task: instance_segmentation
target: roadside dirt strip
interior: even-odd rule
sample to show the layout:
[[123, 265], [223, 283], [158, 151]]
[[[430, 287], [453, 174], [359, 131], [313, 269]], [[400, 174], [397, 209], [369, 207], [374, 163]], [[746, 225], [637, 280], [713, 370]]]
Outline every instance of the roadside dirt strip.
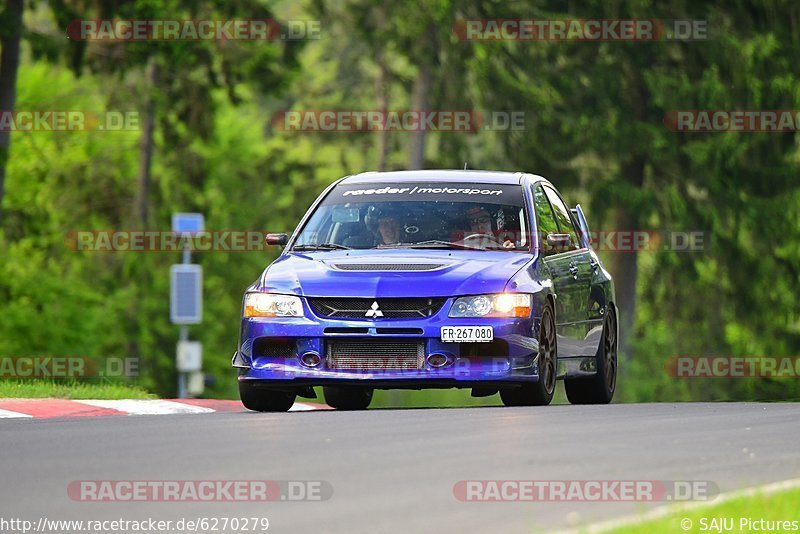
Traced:
[[[80, 417], [146, 415], [205, 414], [219, 412], [248, 412], [239, 401], [208, 399], [163, 399], [143, 400], [139, 399], [105, 400], [28, 399], [0, 399], [0, 419], [9, 418], [30, 418], [47, 419], [67, 417]], [[330, 409], [325, 404], [296, 402], [289, 411], [308, 411]]]

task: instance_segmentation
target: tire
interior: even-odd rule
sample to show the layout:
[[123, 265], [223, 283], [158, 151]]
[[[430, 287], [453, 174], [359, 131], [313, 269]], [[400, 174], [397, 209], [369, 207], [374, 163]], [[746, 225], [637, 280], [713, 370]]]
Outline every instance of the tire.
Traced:
[[534, 383], [526, 383], [518, 388], [500, 389], [501, 399], [506, 406], [542, 406], [549, 405], [554, 395], [558, 366], [557, 349], [557, 342], [555, 326], [555, 316], [552, 304], [549, 300], [543, 309], [539, 331], [539, 352], [538, 356], [539, 374], [539, 380]]
[[565, 380], [565, 387], [567, 398], [571, 404], [609, 404], [614, 396], [616, 385], [618, 361], [617, 354], [618, 337], [616, 316], [613, 308], [609, 307], [603, 326], [602, 340], [596, 356], [597, 374], [588, 378]]
[[289, 410], [294, 403], [296, 398], [296, 394], [282, 391], [271, 390], [257, 387], [244, 381], [239, 381], [239, 390], [242, 403], [247, 409], [260, 412], [285, 412]]
[[325, 386], [323, 389], [325, 400], [328, 405], [338, 410], [362, 410], [368, 408], [373, 396], [373, 390], [369, 388], [355, 387], [331, 387]]

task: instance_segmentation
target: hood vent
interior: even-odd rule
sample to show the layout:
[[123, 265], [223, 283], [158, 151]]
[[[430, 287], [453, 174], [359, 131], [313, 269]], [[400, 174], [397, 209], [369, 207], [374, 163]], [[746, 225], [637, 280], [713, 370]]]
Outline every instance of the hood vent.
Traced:
[[446, 266], [446, 264], [429, 264], [385, 263], [381, 264], [365, 263], [337, 263], [332, 265], [333, 268], [346, 271], [432, 271]]

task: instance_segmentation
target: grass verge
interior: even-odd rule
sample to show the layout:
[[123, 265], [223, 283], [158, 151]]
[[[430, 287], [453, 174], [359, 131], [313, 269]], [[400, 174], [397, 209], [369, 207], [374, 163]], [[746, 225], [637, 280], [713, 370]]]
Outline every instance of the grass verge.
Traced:
[[734, 498], [716, 505], [712, 502], [705, 506], [683, 510], [679, 508], [665, 517], [607, 531], [623, 534], [645, 534], [665, 532], [678, 533], [725, 532], [800, 532], [800, 509], [797, 504], [800, 500], [800, 488], [794, 488], [765, 495], [758, 494]]
[[142, 388], [133, 386], [113, 383], [91, 383], [72, 381], [23, 380], [0, 380], [0, 399], [7, 398], [52, 398], [75, 399], [101, 399], [105, 400], [124, 399], [152, 399], [157, 397]]

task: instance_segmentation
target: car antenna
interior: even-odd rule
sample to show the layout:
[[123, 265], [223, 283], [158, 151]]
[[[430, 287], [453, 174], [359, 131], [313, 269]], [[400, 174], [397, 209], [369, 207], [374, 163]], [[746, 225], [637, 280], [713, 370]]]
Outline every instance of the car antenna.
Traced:
[[467, 163], [465, 160], [464, 165], [464, 170], [467, 170]]

